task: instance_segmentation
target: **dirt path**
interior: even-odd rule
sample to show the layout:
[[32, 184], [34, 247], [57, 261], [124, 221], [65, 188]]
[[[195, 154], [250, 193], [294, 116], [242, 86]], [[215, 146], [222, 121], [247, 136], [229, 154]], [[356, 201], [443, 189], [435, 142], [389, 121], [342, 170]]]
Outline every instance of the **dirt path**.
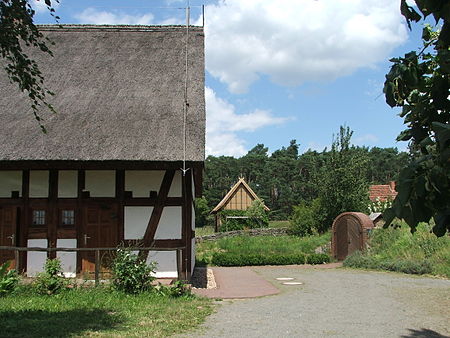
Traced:
[[[411, 276], [393, 273], [372, 272], [344, 269], [301, 269], [297, 267], [254, 267], [255, 271], [281, 289], [281, 294], [255, 299], [223, 301], [216, 311], [199, 330], [185, 337], [359, 337], [450, 337], [450, 280], [444, 280]], [[287, 287], [274, 279], [278, 277], [293, 277], [304, 285]]]

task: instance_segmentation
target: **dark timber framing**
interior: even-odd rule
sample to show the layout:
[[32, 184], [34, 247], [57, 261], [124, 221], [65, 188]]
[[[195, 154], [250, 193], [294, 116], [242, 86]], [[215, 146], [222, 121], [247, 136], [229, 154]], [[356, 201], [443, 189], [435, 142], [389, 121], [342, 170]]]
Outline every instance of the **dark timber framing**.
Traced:
[[[190, 168], [185, 175], [181, 175], [181, 197], [167, 197], [176, 172], [180, 167], [180, 163], [176, 162], [143, 162], [115, 161], [104, 162], [48, 161], [28, 161], [6, 162], [0, 161], [0, 171], [9, 170], [22, 171], [22, 196], [18, 198], [0, 198], [0, 207], [15, 207], [19, 212], [16, 246], [26, 247], [28, 239], [47, 239], [48, 248], [56, 248], [58, 239], [67, 238], [77, 238], [77, 248], [84, 248], [83, 237], [85, 229], [83, 210], [93, 204], [110, 205], [118, 205], [117, 222], [117, 244], [123, 243], [127, 245], [133, 244], [137, 241], [124, 240], [124, 206], [153, 206], [153, 210], [144, 236], [140, 244], [145, 247], [165, 248], [166, 249], [184, 247], [181, 251], [181, 257], [177, 257], [177, 262], [181, 263], [179, 278], [189, 280], [192, 267], [192, 240], [195, 235], [192, 222], [192, 212], [194, 203], [193, 188], [194, 183], [196, 197], [201, 194], [201, 173], [203, 169], [203, 162], [188, 163]], [[157, 195], [146, 198], [134, 198], [125, 194], [125, 170], [165, 170], [164, 177]], [[93, 198], [84, 193], [85, 187], [85, 170], [114, 170], [116, 179], [115, 183], [116, 197], [100, 198]], [[181, 239], [165, 239], [155, 240], [155, 234], [165, 206], [180, 206], [182, 211], [181, 220]], [[48, 170], [49, 176], [48, 198], [30, 198], [29, 194], [30, 186], [30, 170]], [[58, 198], [58, 180], [59, 170], [77, 170], [77, 197], [71, 198]], [[73, 208], [75, 212], [75, 225], [71, 228], [61, 228], [61, 211], [65, 208]], [[33, 208], [46, 210], [47, 217], [45, 226], [32, 226], [32, 212]], [[19, 264], [23, 272], [27, 264], [26, 252], [20, 252]], [[82, 273], [82, 254], [77, 254], [77, 273]], [[48, 251], [48, 258], [56, 258], [56, 251]], [[147, 256], [149, 251], [143, 251], [140, 255]]]

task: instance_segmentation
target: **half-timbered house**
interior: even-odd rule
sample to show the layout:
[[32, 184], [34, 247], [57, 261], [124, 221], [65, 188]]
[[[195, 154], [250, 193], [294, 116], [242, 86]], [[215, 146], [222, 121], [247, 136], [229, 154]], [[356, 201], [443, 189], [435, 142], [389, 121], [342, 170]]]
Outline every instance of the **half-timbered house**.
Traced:
[[[252, 205], [253, 201], [258, 200], [262, 202], [260, 198], [256, 194], [250, 186], [245, 182], [244, 178], [239, 178], [238, 182], [229, 190], [223, 198], [210, 213], [215, 215], [215, 229], [217, 232], [223, 222], [220, 215], [221, 211], [226, 210], [240, 210], [245, 211]], [[267, 206], [263, 204], [263, 206], [266, 211], [271, 211]]]
[[[194, 224], [193, 197], [200, 194], [205, 144], [204, 72], [204, 36], [202, 27], [164, 26], [124, 26], [48, 25], [39, 28], [53, 43], [53, 58], [33, 50], [29, 55], [39, 63], [45, 79], [45, 85], [56, 94], [49, 98], [57, 113], [41, 113], [48, 134], [42, 133], [30, 110], [30, 102], [3, 73], [0, 80], [0, 246], [66, 248], [115, 247], [121, 243], [166, 249], [181, 248], [182, 258], [177, 260], [175, 250], [149, 252], [147, 259], [158, 262], [157, 277], [177, 277], [177, 272], [184, 271], [184, 278], [188, 278], [194, 266]], [[93, 252], [30, 252], [22, 252], [15, 264], [30, 275], [41, 269], [46, 257], [61, 257], [65, 273], [90, 273], [94, 268]], [[17, 259], [12, 251], [0, 250], [0, 262]], [[177, 262], [183, 265], [177, 271]]]

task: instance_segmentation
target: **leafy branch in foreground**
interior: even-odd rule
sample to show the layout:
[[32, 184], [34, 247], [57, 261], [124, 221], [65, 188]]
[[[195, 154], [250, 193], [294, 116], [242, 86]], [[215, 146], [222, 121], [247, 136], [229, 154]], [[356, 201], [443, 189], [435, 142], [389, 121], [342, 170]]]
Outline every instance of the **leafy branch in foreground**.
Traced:
[[[45, 53], [53, 55], [46, 43], [52, 43], [40, 33], [33, 21], [35, 12], [32, 8], [28, 0], [0, 0], [0, 49], [1, 57], [6, 60], [6, 66], [4, 68], [11, 82], [16, 83], [21, 91], [27, 93], [31, 103], [31, 107], [33, 114], [42, 130], [45, 134], [46, 130], [42, 123], [42, 119], [39, 113], [39, 108], [43, 106], [47, 107], [51, 112], [55, 113], [54, 107], [47, 101], [47, 96], [55, 95], [44, 86], [44, 78], [38, 66], [37, 62], [33, 60], [27, 55], [23, 49], [24, 46], [28, 48], [36, 48]], [[54, 15], [55, 10], [53, 8], [50, 0], [44, 0], [52, 16], [57, 20], [60, 18]]]
[[395, 217], [405, 220], [414, 233], [419, 222], [429, 222], [432, 217], [435, 223], [432, 231], [439, 237], [450, 231], [450, 102], [448, 98], [450, 86], [450, 3], [445, 0], [415, 0], [419, 13], [404, 0], [401, 0], [401, 12], [405, 17], [409, 27], [411, 22], [418, 22], [431, 14], [434, 18], [437, 26], [443, 24], [440, 29], [425, 25], [422, 35], [424, 47], [418, 54], [414, 51], [408, 53], [403, 57], [390, 59], [393, 64], [385, 80], [384, 89], [386, 101], [391, 107], [402, 107], [401, 115], [407, 127], [398, 137], [398, 141], [409, 141], [415, 159], [401, 171], [397, 186], [398, 195], [394, 201], [392, 208], [387, 209], [384, 215], [386, 226], [390, 225]]

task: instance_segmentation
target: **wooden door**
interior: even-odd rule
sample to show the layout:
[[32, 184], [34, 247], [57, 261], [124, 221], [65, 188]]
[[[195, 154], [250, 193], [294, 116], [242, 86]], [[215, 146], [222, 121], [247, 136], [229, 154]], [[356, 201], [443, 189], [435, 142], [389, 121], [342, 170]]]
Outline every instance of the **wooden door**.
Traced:
[[[17, 207], [0, 207], [0, 246], [16, 246], [17, 240]], [[0, 250], [0, 265], [7, 261], [11, 261], [10, 268], [15, 268], [15, 263], [14, 252], [7, 250]]]
[[339, 219], [336, 225], [336, 235], [335, 233], [336, 239], [336, 258], [339, 260], [344, 260], [348, 253], [348, 236], [347, 223], [345, 218], [340, 218], [342, 219]]
[[361, 240], [361, 226], [358, 221], [358, 220], [353, 217], [348, 217], [347, 220], [348, 245], [347, 255], [350, 255], [356, 251], [362, 249]]
[[[91, 248], [116, 247], [118, 243], [118, 206], [109, 204], [107, 205], [94, 205], [85, 207], [83, 211], [83, 218], [84, 230], [81, 237], [81, 247]], [[82, 272], [95, 272], [95, 251], [89, 251], [82, 254]], [[100, 252], [101, 262], [101, 270], [103, 271], [107, 270], [108, 260], [110, 253], [102, 251]]]

